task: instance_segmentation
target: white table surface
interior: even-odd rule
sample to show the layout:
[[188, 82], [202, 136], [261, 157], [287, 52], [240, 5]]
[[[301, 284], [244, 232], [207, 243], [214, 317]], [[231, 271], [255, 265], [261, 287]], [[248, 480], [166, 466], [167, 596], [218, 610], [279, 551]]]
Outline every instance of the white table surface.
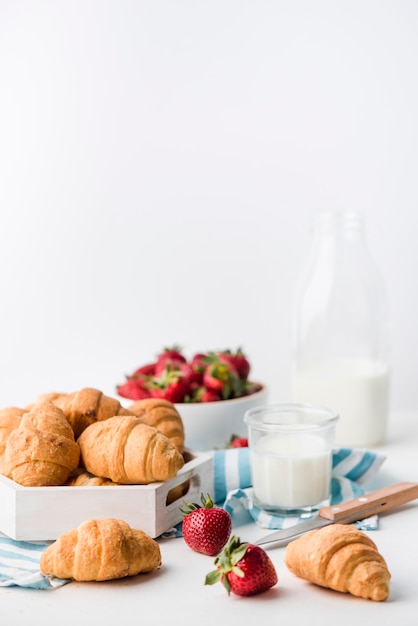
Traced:
[[[369, 532], [387, 562], [392, 575], [390, 598], [385, 602], [379, 603], [320, 588], [297, 578], [288, 571], [283, 561], [285, 547], [273, 546], [266, 548], [277, 569], [279, 581], [276, 587], [263, 594], [249, 598], [228, 596], [222, 585], [205, 586], [203, 581], [206, 573], [213, 568], [213, 558], [195, 553], [189, 549], [182, 538], [160, 540], [163, 564], [160, 570], [151, 574], [102, 583], [71, 583], [54, 590], [31, 590], [14, 587], [0, 589], [0, 623], [10, 626], [37, 624], [67, 626], [92, 622], [106, 624], [114, 623], [141, 624], [168, 623], [172, 626], [191, 624], [208, 625], [246, 622], [254, 624], [258, 620], [272, 619], [277, 624], [302, 623], [308, 619], [312, 624], [348, 626], [358, 623], [407, 626], [418, 623], [418, 499], [396, 511], [381, 516], [379, 530]], [[418, 481], [418, 411], [391, 416], [387, 444], [377, 449], [387, 457], [377, 476], [367, 485], [368, 489], [377, 488], [399, 481]], [[252, 540], [265, 534], [265, 530], [252, 524], [234, 527], [233, 532], [245, 540]]]

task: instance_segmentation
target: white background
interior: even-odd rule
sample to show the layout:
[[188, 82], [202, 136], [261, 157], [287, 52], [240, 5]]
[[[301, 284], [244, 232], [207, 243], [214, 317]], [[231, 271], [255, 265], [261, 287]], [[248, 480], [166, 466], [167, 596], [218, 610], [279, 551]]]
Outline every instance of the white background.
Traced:
[[364, 210], [370, 249], [384, 277], [389, 301], [393, 373], [391, 402], [394, 410], [418, 407], [417, 361], [418, 335], [417, 259], [418, 155], [418, 2], [411, 0], [375, 1], [117, 0], [47, 1], [0, 0], [0, 396], [2, 405], [24, 405], [42, 393], [95, 386], [110, 393], [135, 367], [153, 359], [163, 346], [180, 344], [190, 356], [194, 351], [242, 346], [252, 361], [254, 378], [268, 383], [274, 401], [290, 399], [292, 296], [309, 240], [309, 220], [315, 209], [348, 207]]

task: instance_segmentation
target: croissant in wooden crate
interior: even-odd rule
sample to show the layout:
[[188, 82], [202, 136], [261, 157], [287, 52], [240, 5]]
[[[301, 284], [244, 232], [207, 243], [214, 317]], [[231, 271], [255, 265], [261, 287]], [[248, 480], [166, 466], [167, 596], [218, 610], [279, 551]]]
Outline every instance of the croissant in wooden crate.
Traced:
[[117, 415], [132, 415], [132, 412], [124, 408], [117, 399], [104, 394], [99, 390], [94, 388], [86, 387], [78, 391], [71, 393], [50, 393], [40, 396], [37, 400], [46, 400], [52, 402], [62, 410], [73, 429], [76, 440], [86, 427], [98, 421], [104, 420]]
[[67, 479], [71, 472], [77, 468], [80, 456], [80, 449], [74, 438], [74, 434], [72, 429], [61, 410], [51, 403], [43, 402], [34, 405], [31, 410], [22, 416], [18, 427], [11, 432], [7, 440], [5, 454], [6, 476], [24, 486], [37, 486], [62, 485]]
[[0, 410], [0, 474], [6, 474], [6, 460], [5, 456], [7, 441], [12, 431], [16, 429], [20, 424], [23, 414], [28, 411], [25, 409], [12, 406], [13, 407], [7, 407]]
[[109, 479], [101, 477], [96, 476], [86, 471], [81, 468], [78, 468], [70, 475], [65, 483], [66, 486], [78, 486], [76, 487], [85, 486], [117, 486], [118, 483], [115, 483]]
[[177, 449], [173, 442], [155, 428], [142, 423], [140, 419], [134, 416], [116, 416], [93, 424], [86, 428], [77, 440], [81, 451], [81, 465], [89, 472], [97, 476], [105, 477], [117, 483], [128, 484], [148, 484], [153, 482], [164, 481], [174, 477], [185, 463], [183, 455]]
[[156, 428], [166, 436], [173, 441], [179, 451], [184, 453], [185, 441], [185, 435], [183, 422], [181, 417], [174, 404], [167, 400], [155, 398], [145, 398], [147, 399], [138, 400], [129, 405], [128, 409], [145, 423]]
[[78, 528], [62, 534], [57, 540], [46, 548], [41, 556], [40, 567], [43, 574], [64, 579], [73, 579], [77, 581], [103, 581], [125, 577], [153, 571], [161, 567], [161, 552], [157, 542], [141, 530], [132, 528], [122, 520], [107, 518], [108, 519], [88, 520], [82, 523]]
[[291, 572], [308, 581], [337, 591], [349, 593], [356, 596], [377, 601], [385, 601], [389, 595], [390, 574], [386, 562], [380, 554], [374, 542], [363, 532], [351, 525], [334, 524], [309, 532], [288, 544], [285, 554], [285, 563]]

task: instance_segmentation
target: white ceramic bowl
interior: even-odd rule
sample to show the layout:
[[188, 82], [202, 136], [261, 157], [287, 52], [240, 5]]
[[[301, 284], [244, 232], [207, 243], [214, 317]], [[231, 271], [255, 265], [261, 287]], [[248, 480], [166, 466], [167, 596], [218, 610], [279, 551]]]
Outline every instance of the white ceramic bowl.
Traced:
[[222, 401], [202, 403], [196, 403], [174, 404], [182, 418], [185, 431], [185, 444], [188, 449], [198, 451], [206, 451], [218, 448], [225, 448], [229, 442], [233, 434], [247, 438], [247, 427], [243, 420], [245, 412], [249, 409], [266, 403], [267, 389], [263, 386], [260, 390], [248, 396]]

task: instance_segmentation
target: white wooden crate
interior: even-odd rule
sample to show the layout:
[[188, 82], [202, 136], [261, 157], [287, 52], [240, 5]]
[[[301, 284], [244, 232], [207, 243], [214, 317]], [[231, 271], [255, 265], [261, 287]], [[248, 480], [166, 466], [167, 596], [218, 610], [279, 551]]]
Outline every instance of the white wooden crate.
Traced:
[[[200, 502], [201, 492], [212, 494], [213, 488], [213, 467], [212, 456], [208, 454], [189, 452], [190, 459], [172, 480], [146, 485], [92, 486], [24, 487], [5, 477], [0, 474], [0, 531], [12, 539], [29, 541], [42, 540], [54, 540], [61, 534], [78, 527], [85, 520], [111, 517], [125, 520], [131, 527], [142, 529], [154, 539], [181, 521], [183, 516], [179, 509], [183, 505], [183, 500]], [[188, 482], [188, 493], [167, 505], [167, 497], [171, 489]]]

